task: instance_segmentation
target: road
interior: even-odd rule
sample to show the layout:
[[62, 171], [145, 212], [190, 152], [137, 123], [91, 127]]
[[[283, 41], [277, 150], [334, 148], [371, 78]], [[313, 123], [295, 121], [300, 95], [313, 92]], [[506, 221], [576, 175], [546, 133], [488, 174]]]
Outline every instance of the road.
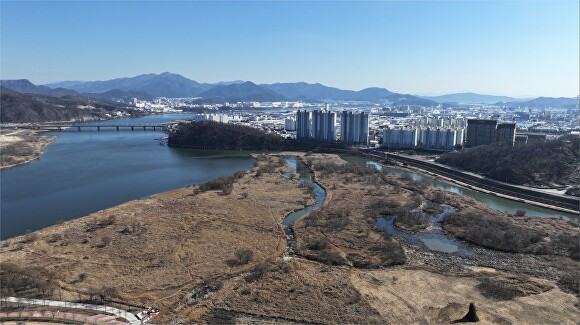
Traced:
[[81, 303], [75, 303], [63, 301], [48, 300], [38, 299], [32, 299], [12, 297], [2, 297], [1, 300], [14, 303], [20, 303], [56, 307], [71, 308], [89, 310], [107, 313], [126, 319], [130, 325], [142, 324], [140, 320], [132, 313], [127, 311], [111, 307], [102, 305], [85, 304]]

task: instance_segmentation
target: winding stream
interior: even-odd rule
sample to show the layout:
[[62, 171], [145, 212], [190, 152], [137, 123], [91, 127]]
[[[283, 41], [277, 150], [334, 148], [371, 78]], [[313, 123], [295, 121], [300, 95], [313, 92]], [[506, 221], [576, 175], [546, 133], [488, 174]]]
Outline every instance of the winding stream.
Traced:
[[[489, 195], [442, 182], [430, 177], [417, 173], [385, 166], [369, 159], [354, 156], [340, 155], [343, 159], [351, 163], [369, 166], [401, 176], [406, 175], [417, 181], [421, 181], [433, 186], [455, 193], [470, 196], [487, 205], [498, 210], [513, 213], [521, 209], [526, 210], [530, 216], [572, 219], [574, 215], [534, 206]], [[382, 216], [376, 219], [375, 226], [412, 245], [424, 247], [431, 251], [440, 252], [463, 256], [467, 256], [472, 254], [467, 245], [444, 234], [441, 228], [441, 221], [445, 215], [453, 212], [452, 207], [446, 207], [442, 213], [431, 215], [421, 212], [436, 227], [428, 232], [411, 233], [401, 230], [394, 226], [394, 216]], [[314, 191], [315, 203], [291, 213], [285, 217], [283, 221], [284, 229], [287, 239], [288, 248], [291, 252], [295, 237], [292, 225], [296, 221], [322, 205], [326, 197], [326, 191], [313, 180], [313, 174], [307, 166], [298, 157], [288, 157], [285, 162], [292, 167], [292, 171], [283, 175], [289, 177], [296, 172], [299, 176], [298, 181], [311, 187]]]
[[286, 173], [283, 175], [286, 177], [291, 178], [293, 174], [298, 174], [299, 178], [295, 180], [310, 187], [314, 192], [314, 196], [315, 202], [312, 204], [302, 209], [293, 212], [287, 215], [283, 220], [284, 232], [286, 236], [287, 250], [285, 255], [293, 255], [294, 251], [293, 247], [295, 242], [295, 234], [292, 225], [294, 222], [321, 206], [326, 198], [326, 191], [318, 184], [314, 181], [312, 172], [310, 170], [298, 157], [288, 157], [286, 160], [286, 164], [292, 168], [292, 172]]
[[[318, 184], [313, 180], [313, 174], [305, 164], [296, 157], [291, 157], [286, 159], [286, 163], [292, 167], [294, 173], [300, 174], [298, 181], [311, 187], [314, 191], [314, 195], [315, 203], [304, 208], [291, 213], [284, 218], [283, 223], [285, 226], [289, 226], [299, 219], [322, 205], [326, 197], [326, 193], [324, 189]], [[285, 176], [290, 177], [290, 174], [286, 174]]]

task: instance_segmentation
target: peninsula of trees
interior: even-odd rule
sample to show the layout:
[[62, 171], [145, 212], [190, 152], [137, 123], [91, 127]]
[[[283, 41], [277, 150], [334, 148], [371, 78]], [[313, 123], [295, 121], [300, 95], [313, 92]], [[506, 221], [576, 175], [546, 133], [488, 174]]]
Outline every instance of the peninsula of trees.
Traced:
[[314, 145], [310, 143], [304, 143], [289, 139], [286, 139], [278, 135], [246, 126], [208, 121], [200, 121], [186, 124], [180, 124], [177, 129], [169, 134], [168, 141], [168, 145], [172, 147], [190, 148], [197, 149], [219, 149], [242, 150], [277, 150], [300, 149], [310, 149]]

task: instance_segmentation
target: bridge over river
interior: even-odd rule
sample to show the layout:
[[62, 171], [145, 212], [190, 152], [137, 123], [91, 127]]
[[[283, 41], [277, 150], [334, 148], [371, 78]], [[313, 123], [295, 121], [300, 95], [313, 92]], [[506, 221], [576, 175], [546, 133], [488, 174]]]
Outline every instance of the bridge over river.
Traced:
[[92, 124], [58, 123], [60, 124], [52, 123], [40, 123], [38, 124], [12, 124], [2, 125], [2, 128], [8, 128], [31, 129], [40, 130], [61, 131], [67, 129], [75, 129], [79, 132], [84, 129], [94, 130], [98, 131], [105, 130], [110, 130], [112, 129], [118, 131], [125, 130], [129, 130], [133, 131], [137, 130], [141, 130], [145, 131], [150, 130], [156, 131], [157, 130], [164, 130], [174, 123], [141, 124]]

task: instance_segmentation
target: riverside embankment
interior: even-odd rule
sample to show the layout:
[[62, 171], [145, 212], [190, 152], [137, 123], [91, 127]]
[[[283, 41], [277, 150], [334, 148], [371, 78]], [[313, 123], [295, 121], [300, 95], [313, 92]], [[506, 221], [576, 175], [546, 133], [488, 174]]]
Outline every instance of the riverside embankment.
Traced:
[[500, 182], [487, 178], [462, 171], [454, 168], [431, 162], [401, 155], [390, 153], [386, 154], [382, 152], [372, 152], [363, 155], [373, 159], [382, 160], [391, 159], [432, 173], [449, 179], [477, 190], [487, 193], [497, 194], [505, 197], [523, 201], [523, 202], [574, 214], [580, 214], [580, 199], [572, 196], [553, 194], [520, 186]]

